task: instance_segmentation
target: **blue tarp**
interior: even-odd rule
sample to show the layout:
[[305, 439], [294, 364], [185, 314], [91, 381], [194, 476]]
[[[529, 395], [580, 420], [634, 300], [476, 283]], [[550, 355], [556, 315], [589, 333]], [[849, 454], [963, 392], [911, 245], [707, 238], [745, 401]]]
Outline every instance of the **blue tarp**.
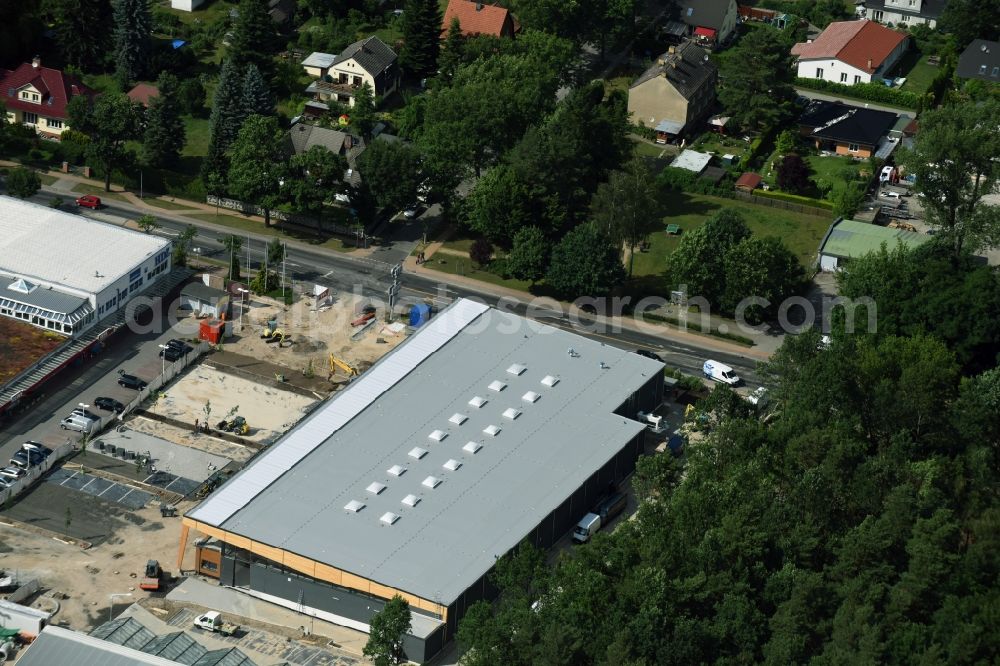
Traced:
[[171, 42], [173, 50], [174, 49], [178, 49], [182, 47], [186, 44], [186, 40], [176, 39]]
[[418, 327], [429, 320], [430, 316], [430, 306], [426, 304], [413, 305], [410, 311], [409, 325], [413, 327]]

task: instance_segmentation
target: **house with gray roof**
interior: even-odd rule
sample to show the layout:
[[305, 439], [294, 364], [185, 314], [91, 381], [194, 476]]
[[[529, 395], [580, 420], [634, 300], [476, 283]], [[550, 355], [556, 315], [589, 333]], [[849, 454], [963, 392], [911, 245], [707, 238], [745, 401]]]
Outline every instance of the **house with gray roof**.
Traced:
[[396, 53], [376, 36], [372, 36], [349, 45], [344, 51], [333, 60], [324, 76], [310, 84], [306, 91], [314, 100], [312, 107], [332, 101], [342, 105], [353, 106], [355, 94], [366, 82], [372, 89], [377, 98], [382, 98], [397, 90], [401, 77]]
[[690, 34], [697, 40], [699, 44], [708, 48], [713, 48], [727, 43], [734, 34], [738, 20], [738, 9], [736, 0], [679, 0], [680, 19], [689, 29]]
[[286, 135], [285, 149], [288, 155], [301, 155], [314, 146], [321, 146], [336, 154], [345, 157], [350, 165], [353, 165], [358, 156], [366, 149], [365, 141], [360, 137], [344, 131], [300, 121], [293, 124]]
[[717, 67], [709, 58], [707, 52], [690, 40], [668, 50], [658, 58], [654, 64], [632, 83], [629, 90], [628, 109], [634, 121], [657, 131], [657, 143], [665, 143], [694, 128], [696, 124], [707, 116], [715, 100], [717, 74]]
[[956, 74], [959, 78], [979, 80], [996, 84], [1000, 83], [1000, 42], [981, 39], [974, 39], [959, 57]]

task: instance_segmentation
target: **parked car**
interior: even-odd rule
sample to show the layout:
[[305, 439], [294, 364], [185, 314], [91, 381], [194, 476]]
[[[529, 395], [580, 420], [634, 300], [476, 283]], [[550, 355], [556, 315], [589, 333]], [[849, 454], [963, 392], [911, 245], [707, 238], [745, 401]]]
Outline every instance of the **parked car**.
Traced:
[[0, 469], [0, 478], [11, 480], [11, 481], [16, 480], [26, 475], [26, 470], [16, 466], [11, 465]]
[[657, 354], [649, 350], [643, 349], [637, 349], [633, 352], [636, 354], [647, 358], [662, 362], [664, 360]]
[[191, 352], [194, 348], [190, 345], [186, 343], [181, 340], [175, 339], [171, 339], [166, 342], [165, 345], [179, 350], [180, 351], [185, 354]]
[[113, 411], [117, 413], [122, 413], [125, 407], [124, 404], [117, 400], [107, 397], [96, 397], [93, 403], [100, 409], [107, 411]]
[[98, 426], [98, 421], [88, 419], [75, 415], [66, 418], [60, 421], [60, 429], [69, 430], [84, 433], [90, 433]]
[[733, 386], [736, 386], [742, 381], [730, 366], [711, 360], [706, 360], [703, 365], [703, 373], [709, 379]]
[[26, 469], [39, 465], [45, 460], [46, 457], [36, 452], [22, 449], [18, 451], [10, 458], [10, 465]]
[[22, 449], [24, 450], [37, 452], [44, 457], [48, 457], [52, 453], [52, 449], [36, 441], [30, 440], [22, 444]]
[[102, 207], [102, 201], [99, 197], [92, 195], [82, 195], [76, 199], [76, 204], [81, 207], [85, 207], [93, 209], [98, 209]]
[[133, 375], [123, 373], [118, 378], [117, 382], [121, 387], [133, 389], [138, 391], [146, 388], [147, 382], [144, 381]]
[[178, 360], [184, 356], [184, 352], [176, 347], [167, 346], [159, 351], [159, 356], [172, 363]]
[[70, 416], [78, 416], [86, 419], [95, 421], [99, 420], [99, 416], [82, 407], [78, 407], [72, 411]]

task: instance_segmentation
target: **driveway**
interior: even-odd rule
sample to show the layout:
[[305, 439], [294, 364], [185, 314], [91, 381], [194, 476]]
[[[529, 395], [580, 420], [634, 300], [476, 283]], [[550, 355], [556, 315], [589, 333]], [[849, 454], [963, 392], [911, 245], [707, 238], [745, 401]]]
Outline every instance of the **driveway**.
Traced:
[[905, 115], [912, 118], [916, 116], [916, 111], [858, 100], [843, 97], [832, 94], [823, 93], [801, 88], [795, 88], [797, 94], [807, 98], [815, 100], [838, 101], [851, 106], [891, 112], [896, 114]]

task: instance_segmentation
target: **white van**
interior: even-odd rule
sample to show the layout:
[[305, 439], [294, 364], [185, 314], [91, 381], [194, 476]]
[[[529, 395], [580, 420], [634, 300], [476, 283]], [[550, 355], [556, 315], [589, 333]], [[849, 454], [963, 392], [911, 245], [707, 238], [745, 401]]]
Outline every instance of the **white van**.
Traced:
[[740, 377], [736, 375], [732, 368], [719, 362], [711, 360], [706, 360], [703, 365], [703, 372], [706, 377], [712, 380], [734, 386], [738, 385], [741, 381]]
[[83, 433], [93, 433], [97, 428], [99, 421], [94, 421], [77, 415], [73, 415], [64, 419], [60, 423], [60, 428], [66, 430], [70, 430]]
[[573, 531], [572, 538], [574, 542], [581, 543], [587, 542], [601, 527], [601, 519], [600, 515], [593, 513], [588, 513], [581, 519]]

